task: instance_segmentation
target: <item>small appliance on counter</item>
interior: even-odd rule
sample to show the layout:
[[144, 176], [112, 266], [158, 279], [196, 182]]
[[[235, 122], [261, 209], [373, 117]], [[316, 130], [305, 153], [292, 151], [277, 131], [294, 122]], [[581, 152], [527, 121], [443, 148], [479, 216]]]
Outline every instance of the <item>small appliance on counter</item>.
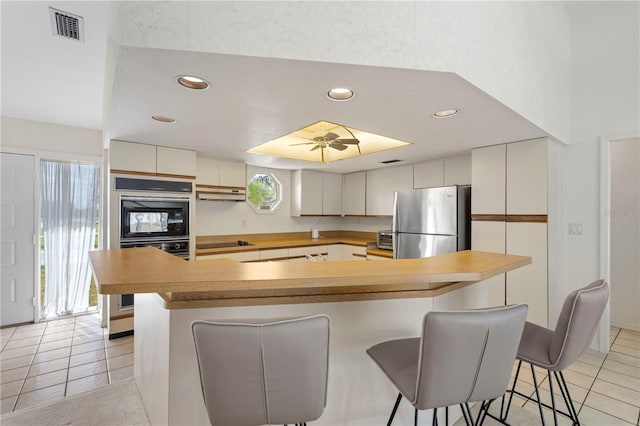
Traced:
[[377, 248], [385, 250], [393, 250], [393, 230], [382, 230], [377, 232]]
[[430, 257], [435, 255], [470, 249], [471, 245], [471, 186], [451, 186], [399, 191], [395, 193], [395, 200], [393, 222], [393, 240], [394, 258], [401, 259]]

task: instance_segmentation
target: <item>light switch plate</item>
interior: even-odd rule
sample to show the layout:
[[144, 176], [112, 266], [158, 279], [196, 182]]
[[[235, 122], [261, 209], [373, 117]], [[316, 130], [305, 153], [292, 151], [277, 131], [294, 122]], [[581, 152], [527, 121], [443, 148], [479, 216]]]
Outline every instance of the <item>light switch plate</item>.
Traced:
[[584, 235], [583, 224], [579, 223], [570, 223], [569, 226], [569, 235]]

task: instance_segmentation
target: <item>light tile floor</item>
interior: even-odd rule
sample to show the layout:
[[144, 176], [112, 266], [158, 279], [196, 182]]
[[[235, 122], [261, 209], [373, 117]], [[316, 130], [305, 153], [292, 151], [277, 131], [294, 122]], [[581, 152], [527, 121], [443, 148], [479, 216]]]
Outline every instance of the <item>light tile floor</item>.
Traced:
[[[109, 341], [95, 314], [10, 328], [0, 329], [0, 378], [1, 412], [5, 413], [39, 403], [87, 391], [103, 385], [133, 377], [133, 335]], [[589, 426], [640, 425], [640, 333], [623, 329], [611, 328], [611, 351], [606, 355], [589, 350], [575, 363], [563, 371], [582, 424]], [[522, 393], [535, 394], [530, 370], [522, 368], [517, 387]], [[536, 373], [543, 400], [550, 401], [548, 377], [540, 369]], [[514, 396], [514, 403], [537, 414], [538, 410], [535, 403]], [[561, 408], [564, 404], [556, 385], [553, 392], [559, 396], [555, 399]], [[545, 409], [546, 424], [553, 424], [551, 413]], [[560, 416], [559, 421], [561, 425], [570, 425], [570, 421]]]
[[84, 315], [76, 317], [0, 329], [0, 381], [1, 413], [6, 413], [40, 403], [91, 390], [97, 387], [129, 378], [133, 376], [133, 336], [109, 340], [105, 330], [100, 327], [98, 315]]
[[[591, 426], [640, 425], [640, 333], [612, 327], [610, 332], [611, 340], [610, 352], [606, 355], [588, 350], [573, 364], [565, 369], [563, 373], [580, 420], [581, 424]], [[536, 397], [530, 367], [523, 362], [516, 389], [523, 393]], [[536, 369], [536, 376], [543, 401], [550, 405], [549, 381], [544, 370]], [[537, 403], [517, 397], [513, 397], [520, 407], [538, 414]], [[554, 393], [557, 405], [561, 410], [567, 411], [556, 382], [554, 382]], [[544, 409], [545, 424], [553, 424], [553, 418], [550, 410]], [[559, 415], [559, 424], [571, 426], [571, 421]], [[517, 362], [513, 368], [512, 379], [515, 374]]]

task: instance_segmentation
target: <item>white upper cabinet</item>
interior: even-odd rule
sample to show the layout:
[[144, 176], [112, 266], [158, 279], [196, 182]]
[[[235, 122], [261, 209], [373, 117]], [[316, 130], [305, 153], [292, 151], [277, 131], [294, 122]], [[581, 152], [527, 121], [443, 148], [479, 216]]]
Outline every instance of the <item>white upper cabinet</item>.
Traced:
[[417, 189], [420, 188], [439, 187], [444, 185], [444, 160], [440, 159], [414, 164], [413, 187]]
[[244, 163], [223, 161], [211, 158], [198, 156], [196, 161], [197, 167], [196, 180], [196, 184], [201, 185], [233, 187], [246, 187], [246, 166]]
[[366, 214], [372, 216], [393, 216], [394, 195], [396, 191], [409, 189], [413, 189], [413, 165], [407, 165], [405, 166], [379, 169], [368, 171], [366, 175], [367, 180], [366, 187]]
[[541, 139], [531, 140], [507, 144], [506, 149], [506, 178], [507, 182], [506, 191], [506, 213], [514, 215], [547, 214], [547, 181], [548, 143], [546, 137]]
[[193, 151], [171, 148], [163, 147], [157, 147], [156, 156], [156, 173], [159, 175], [169, 175], [189, 177], [194, 178], [196, 175], [196, 153]]
[[492, 146], [472, 149], [472, 214], [505, 214], [506, 160], [506, 144]]
[[444, 182], [443, 183], [444, 186], [455, 185], [467, 185], [471, 184], [471, 155], [466, 155], [462, 156], [457, 156], [443, 159]]
[[323, 189], [322, 194], [323, 206], [322, 211], [323, 215], [342, 215], [342, 199], [343, 179], [341, 174], [331, 173], [323, 173]]
[[239, 187], [246, 188], [246, 178], [247, 172], [245, 163], [238, 162], [220, 161], [220, 186], [233, 187]]
[[346, 217], [352, 215], [359, 216], [364, 216], [366, 213], [366, 172], [358, 172], [354, 173], [346, 174], [343, 177], [343, 192], [342, 197], [343, 213]]
[[156, 174], [156, 146], [128, 142], [115, 140], [110, 140], [109, 151], [110, 169], [115, 172], [136, 172], [152, 174]]
[[342, 210], [342, 175], [336, 174], [305, 170], [297, 170], [292, 173], [292, 216], [315, 215], [340, 215]]
[[143, 174], [174, 177], [193, 178], [196, 174], [196, 156], [194, 151], [171, 148], [114, 140], [110, 141], [109, 153], [110, 167], [112, 172], [119, 173], [124, 173]]

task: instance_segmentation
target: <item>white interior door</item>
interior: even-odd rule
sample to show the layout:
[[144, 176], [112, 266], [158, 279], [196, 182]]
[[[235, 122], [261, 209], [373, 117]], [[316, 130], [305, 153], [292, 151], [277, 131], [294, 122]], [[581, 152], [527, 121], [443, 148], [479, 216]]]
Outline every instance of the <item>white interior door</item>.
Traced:
[[35, 238], [34, 225], [35, 204], [34, 187], [35, 157], [28, 155], [1, 153], [1, 214], [0, 218], [1, 226], [1, 311], [0, 320], [1, 326], [34, 321], [35, 291], [34, 273], [35, 269], [34, 238]]

